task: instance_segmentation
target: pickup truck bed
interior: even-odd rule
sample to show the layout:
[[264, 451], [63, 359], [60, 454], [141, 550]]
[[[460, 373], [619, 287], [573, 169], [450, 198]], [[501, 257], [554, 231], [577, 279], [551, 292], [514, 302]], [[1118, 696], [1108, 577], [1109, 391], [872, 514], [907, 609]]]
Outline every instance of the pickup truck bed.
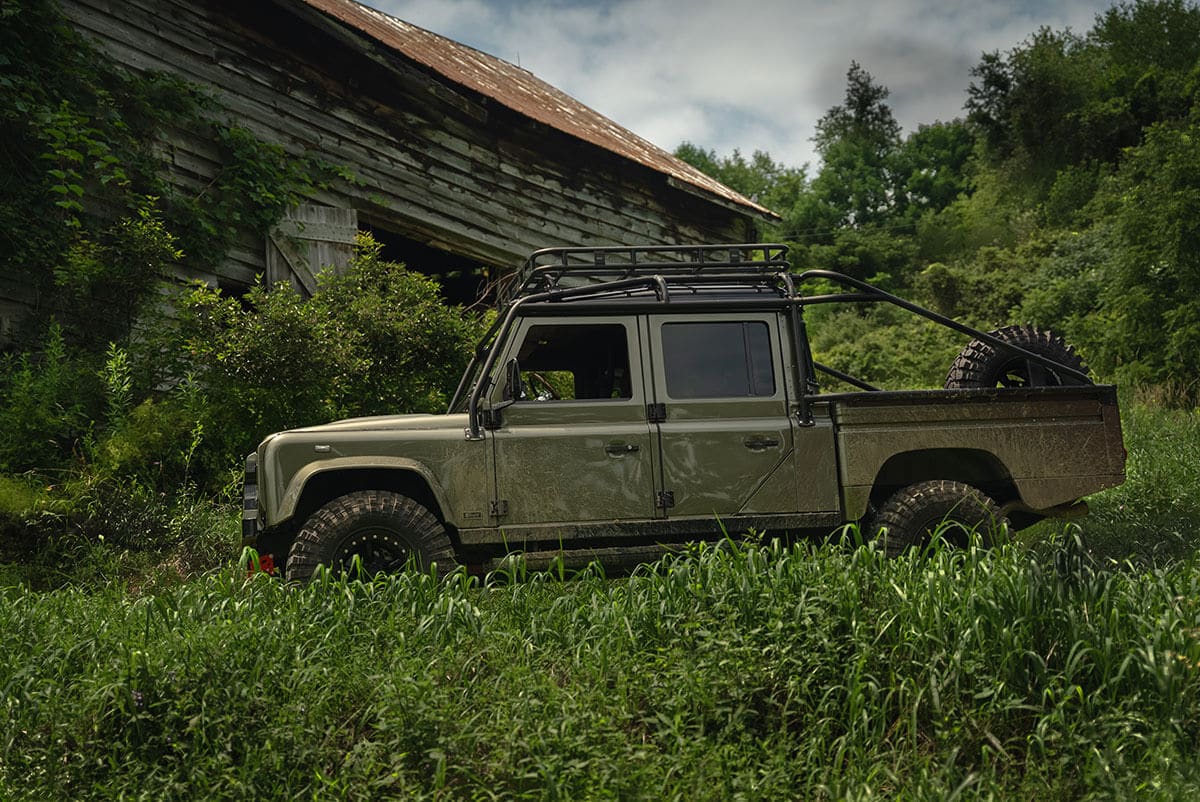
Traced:
[[1063, 512], [1079, 498], [1123, 482], [1125, 457], [1115, 386], [1088, 385], [1007, 389], [935, 390], [848, 393], [818, 397], [816, 412], [826, 403], [835, 426], [838, 464], [846, 515], [852, 520], [863, 516], [870, 501], [909, 483], [912, 476], [943, 476], [974, 484], [1002, 502], [1005, 512], [1038, 512], [1043, 515]]

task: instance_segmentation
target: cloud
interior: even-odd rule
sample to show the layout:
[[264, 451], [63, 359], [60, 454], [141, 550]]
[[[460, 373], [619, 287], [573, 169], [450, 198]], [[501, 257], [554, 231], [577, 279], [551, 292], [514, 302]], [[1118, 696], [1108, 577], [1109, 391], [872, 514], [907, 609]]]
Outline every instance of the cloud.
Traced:
[[889, 105], [904, 128], [961, 116], [972, 68], [984, 51], [1011, 49], [1044, 25], [1084, 32], [1110, 3], [1090, 0], [1043, 4], [1035, 0], [967, 0], [949, 5], [941, 0], [896, 0], [892, 2], [780, 0], [735, 3], [730, 0], [613, 0], [609, 2], [572, 2], [568, 0], [366, 0], [381, 10], [526, 68], [586, 104], [669, 151], [685, 140], [719, 152], [766, 150], [777, 160], [795, 166], [817, 161], [810, 141], [817, 120], [844, 96], [846, 70], [854, 59], [891, 91]]

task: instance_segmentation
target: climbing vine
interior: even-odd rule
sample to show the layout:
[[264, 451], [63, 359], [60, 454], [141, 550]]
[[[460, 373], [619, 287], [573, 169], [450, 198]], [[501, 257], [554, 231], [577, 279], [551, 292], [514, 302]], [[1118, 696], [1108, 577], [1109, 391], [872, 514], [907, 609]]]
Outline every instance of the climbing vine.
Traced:
[[[265, 232], [291, 206], [336, 178], [350, 179], [346, 171], [312, 155], [298, 157], [227, 119], [210, 95], [201, 88], [165, 73], [134, 73], [113, 62], [67, 22], [52, 0], [0, 0], [0, 140], [5, 143], [0, 156], [0, 271], [26, 290], [32, 313], [15, 340], [19, 350], [36, 344], [53, 320], [69, 343], [97, 354], [126, 333], [138, 312], [177, 262], [206, 272], [220, 263], [241, 231]], [[220, 167], [206, 185], [193, 189], [169, 180], [164, 159], [179, 131], [206, 141], [220, 154]]]

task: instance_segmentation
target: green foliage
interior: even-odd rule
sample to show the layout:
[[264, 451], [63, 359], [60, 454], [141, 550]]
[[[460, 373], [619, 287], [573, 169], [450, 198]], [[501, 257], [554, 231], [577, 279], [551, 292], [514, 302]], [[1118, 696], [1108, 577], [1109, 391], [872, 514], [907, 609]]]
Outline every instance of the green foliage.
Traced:
[[199, 119], [196, 124], [202, 130], [207, 130], [221, 156], [221, 165], [210, 184], [193, 195], [172, 187], [166, 187], [168, 214], [191, 264], [210, 267], [219, 264], [239, 236], [248, 232], [264, 234], [281, 219], [285, 211], [339, 178], [353, 183], [355, 179], [347, 171], [316, 156], [290, 154], [280, 145], [259, 140], [245, 128]]
[[[6, 179], [0, 186], [0, 270], [34, 290], [34, 311], [20, 346], [34, 351], [51, 319], [62, 327], [69, 342], [101, 352], [110, 340], [123, 338], [143, 306], [155, 297], [159, 282], [181, 261], [198, 270], [212, 270], [224, 257], [239, 232], [265, 233], [289, 206], [335, 179], [353, 180], [345, 171], [316, 157], [286, 153], [281, 146], [260, 141], [243, 128], [224, 122], [215, 103], [199, 89], [164, 73], [130, 73], [99, 53], [63, 16], [50, 0], [9, 0], [3, 5], [4, 28], [0, 35], [0, 135], [0, 172]], [[221, 162], [214, 179], [197, 191], [169, 183], [161, 159], [162, 146], [180, 131], [211, 143]]]
[[974, 152], [975, 140], [972, 130], [961, 120], [919, 126], [917, 130], [905, 138], [895, 158], [898, 190], [905, 210], [911, 218], [924, 212], [944, 209], [969, 190], [967, 173], [969, 161]]
[[823, 161], [822, 167], [813, 183], [814, 192], [832, 206], [845, 212], [837, 224], [867, 225], [887, 219], [898, 196], [895, 192], [897, 179], [894, 162], [901, 144], [901, 130], [886, 102], [889, 90], [876, 82], [857, 62], [852, 62], [847, 74], [847, 86], [844, 103], [830, 108], [818, 122], [813, 140]]
[[907, 283], [914, 259], [915, 246], [910, 239], [896, 236], [893, 231], [885, 227], [862, 226], [839, 230], [829, 244], [812, 244], [804, 252], [808, 266], [839, 271], [853, 277], [876, 283], [888, 290], [903, 288]]
[[[949, 367], [955, 356], [965, 343], [962, 336], [891, 306], [876, 306], [867, 310], [824, 307], [814, 308], [805, 315], [815, 360], [885, 389], [937, 388], [943, 385]], [[851, 389], [822, 374], [818, 379], [827, 390], [842, 391]]]
[[[1111, 366], [1136, 381], [1163, 384], [1173, 379], [1185, 384], [1188, 396], [1200, 398], [1200, 309], [1196, 302], [1200, 288], [1200, 125], [1195, 120], [1184, 125], [1159, 125], [1147, 130], [1146, 143], [1131, 154], [1097, 195], [1096, 210], [1111, 222], [1110, 243], [1112, 250], [1100, 299], [1101, 312], [1113, 329], [1110, 337], [1120, 343]], [[1200, 106], [1195, 119], [1200, 122]]]
[[233, 797], [377, 799], [498, 797], [520, 799], [941, 798], [948, 789], [962, 788], [982, 798], [1125, 798], [1151, 783], [1166, 798], [1188, 798], [1200, 784], [1192, 754], [1200, 712], [1200, 570], [1192, 561], [1154, 572], [1097, 568], [1070, 537], [1035, 557], [1012, 547], [993, 554], [938, 552], [928, 559], [887, 561], [872, 549], [769, 545], [703, 548], [614, 582], [589, 571], [565, 583], [549, 575], [484, 583], [411, 574], [369, 583], [321, 580], [301, 589], [228, 571], [133, 599], [114, 589], [34, 594], [9, 589], [0, 608], [0, 679], [10, 702], [1, 726], [0, 792], [11, 798]]
[[1096, 556], [1150, 566], [1164, 566], [1194, 555], [1200, 542], [1200, 465], [1195, 458], [1200, 442], [1200, 412], [1164, 409], [1158, 404], [1136, 403], [1125, 397], [1122, 407], [1123, 436], [1129, 456], [1126, 483], [1089, 499], [1091, 514], [1080, 522], [1086, 541]]
[[61, 329], [51, 326], [44, 349], [40, 354], [7, 355], [0, 370], [0, 471], [23, 471], [35, 466], [46, 469], [64, 466], [75, 456], [99, 413], [100, 382], [91, 360], [69, 354]]
[[[778, 208], [784, 222], [765, 231], [767, 237], [789, 242], [797, 267], [823, 267], [872, 281], [986, 330], [1009, 323], [1033, 323], [1067, 336], [1102, 379], [1156, 388], [1156, 398], [1191, 406], [1200, 398], [1200, 307], [1195, 302], [1200, 285], [1200, 129], [1200, 7], [1182, 0], [1151, 0], [1113, 6], [1084, 34], [1042, 29], [1006, 53], [985, 54], [973, 72], [967, 120], [923, 126], [903, 139], [886, 102], [887, 90], [854, 62], [847, 75], [846, 98], [819, 121], [815, 138], [824, 161], [811, 183], [789, 186]], [[847, 329], [828, 336], [821, 332], [822, 315], [811, 318], [810, 333], [838, 361], [878, 373], [891, 366], [904, 384], [917, 380], [912, 365], [882, 358], [879, 344], [909, 336], [911, 325], [888, 314], [845, 318]], [[721, 178], [725, 165], [714, 155], [689, 145], [698, 165]], [[859, 355], [845, 331], [860, 331]]]
[[62, 481], [49, 486], [33, 477], [0, 477], [0, 584], [19, 583], [34, 589], [115, 584], [130, 588], [158, 587], [176, 584], [233, 559], [240, 513], [228, 500], [213, 500], [193, 493], [171, 494], [160, 492], [131, 478], [109, 477], [98, 471], [64, 472]]
[[147, 199], [131, 216], [124, 217], [91, 238], [81, 235], [75, 238], [60, 263], [52, 269], [54, 288], [38, 309], [47, 320], [62, 321], [71, 343], [88, 350], [100, 350], [108, 343], [126, 337], [138, 316], [155, 297], [154, 293], [169, 270], [183, 255], [176, 247], [176, 240], [150, 205], [153, 199]]
[[773, 160], [765, 151], [755, 151], [748, 161], [736, 148], [729, 157], [718, 157], [715, 151], [703, 149], [689, 142], [684, 142], [675, 149], [674, 155], [743, 195], [781, 214], [787, 211], [805, 189], [807, 180], [805, 168], [789, 168]]
[[1097, 19], [1095, 27], [1085, 36], [1043, 29], [1006, 54], [988, 53], [974, 70], [968, 99], [969, 119], [982, 130], [991, 160], [1024, 163], [1026, 175], [1043, 192], [1048, 189], [1060, 169], [1089, 162], [1116, 163], [1125, 149], [1144, 142], [1144, 130], [1158, 123], [1186, 119], [1197, 97], [1195, 66], [1200, 58], [1200, 9], [1182, 0], [1155, 0], [1115, 5]]
[[[306, 300], [287, 284], [268, 290], [259, 285], [239, 300], [199, 284], [176, 298], [172, 322], [165, 324], [139, 349], [138, 368], [141, 384], [150, 389], [173, 377], [189, 377], [166, 402], [159, 416], [173, 414], [182, 390], [188, 387], [198, 398], [184, 405], [190, 412], [177, 418], [179, 424], [192, 418], [202, 424], [205, 444], [199, 454], [200, 470], [209, 482], [271, 432], [352, 416], [406, 412], [443, 412], [480, 330], [477, 321], [444, 304], [436, 281], [380, 258], [380, 246], [365, 235], [360, 238], [357, 254], [344, 274], [324, 273], [318, 278], [320, 291]], [[165, 427], [177, 435], [183, 431], [177, 424]]]

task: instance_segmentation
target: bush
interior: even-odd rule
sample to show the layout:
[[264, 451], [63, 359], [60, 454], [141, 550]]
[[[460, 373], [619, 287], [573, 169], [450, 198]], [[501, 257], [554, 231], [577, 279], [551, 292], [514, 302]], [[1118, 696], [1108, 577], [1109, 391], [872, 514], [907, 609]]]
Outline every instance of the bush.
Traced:
[[[204, 438], [192, 467], [208, 487], [270, 432], [347, 417], [393, 413], [443, 411], [481, 329], [478, 320], [444, 304], [436, 281], [381, 258], [379, 245], [365, 235], [359, 239], [358, 252], [344, 274], [322, 273], [318, 280], [320, 291], [307, 300], [286, 284], [268, 290], [259, 284], [240, 300], [199, 284], [176, 298], [172, 319], [164, 321], [139, 349], [134, 370], [142, 393], [184, 376], [188, 378], [169, 393], [153, 417], [160, 421], [175, 415], [181, 402], [195, 414]], [[178, 416], [174, 432], [179, 435], [189, 415]]]
[[[967, 341], [964, 336], [893, 306], [879, 305], [866, 310], [853, 308], [816, 307], [805, 312], [815, 360], [884, 389], [903, 389], [941, 387], [954, 357]], [[827, 390], [849, 390], [823, 373], [816, 377]]]
[[71, 352], [65, 342], [60, 327], [51, 326], [41, 351], [6, 356], [0, 370], [0, 471], [19, 472], [35, 468], [52, 469], [64, 467], [79, 455], [80, 447], [102, 407], [103, 389], [93, 358]]
[[34, 477], [0, 477], [0, 568], [8, 580], [38, 588], [53, 588], [69, 584], [97, 586], [114, 582], [138, 587], [176, 583], [223, 562], [228, 563], [235, 555], [238, 510], [227, 499], [208, 499], [192, 493], [160, 493], [133, 480], [103, 477], [86, 470], [68, 473], [61, 482], [49, 484]]
[[304, 300], [287, 285], [269, 291], [259, 285], [241, 300], [199, 285], [177, 296], [169, 313], [139, 326], [137, 343], [128, 350], [110, 343], [106, 354], [71, 343], [58, 325], [50, 325], [40, 350], [7, 357], [0, 375], [0, 472], [25, 478], [6, 478], [0, 488], [0, 562], [26, 566], [21, 575], [43, 584], [96, 579], [118, 563], [136, 574], [157, 558], [192, 564], [197, 553], [232, 555], [231, 504], [225, 491], [240, 478], [241, 457], [272, 431], [354, 415], [441, 411], [481, 328], [475, 319], [443, 304], [435, 281], [381, 259], [379, 245], [365, 237], [345, 274], [322, 274], [319, 294]]

